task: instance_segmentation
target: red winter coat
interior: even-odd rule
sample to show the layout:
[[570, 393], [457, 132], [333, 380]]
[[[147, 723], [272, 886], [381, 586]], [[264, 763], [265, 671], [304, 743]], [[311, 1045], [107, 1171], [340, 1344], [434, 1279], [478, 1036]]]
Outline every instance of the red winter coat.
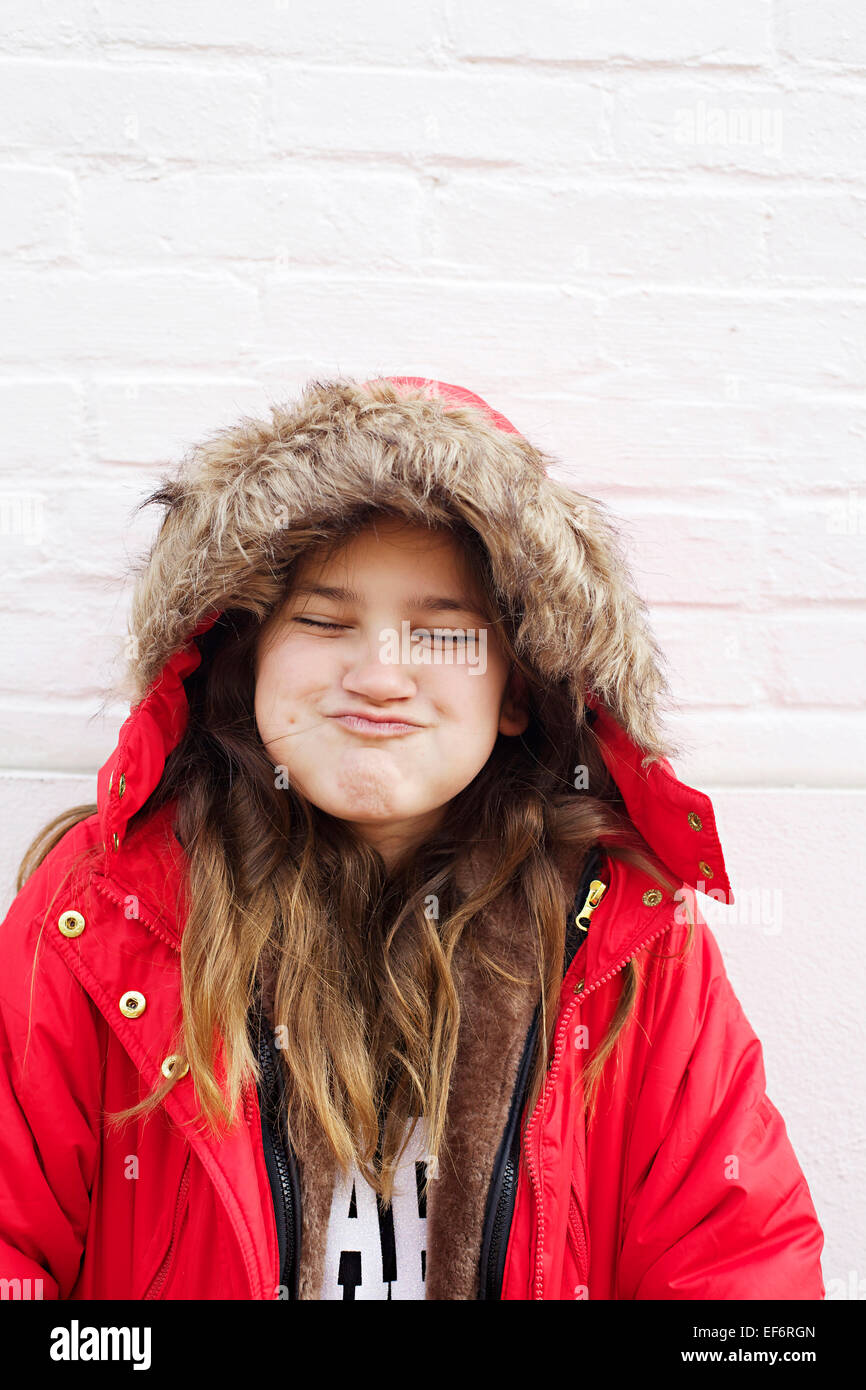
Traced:
[[[98, 775], [98, 813], [70, 830], [23, 887], [2, 924], [0, 1119], [0, 1278], [7, 1295], [71, 1298], [269, 1299], [279, 1296], [276, 1221], [264, 1156], [257, 1091], [251, 1091], [228, 1139], [181, 1131], [196, 1110], [189, 1072], [150, 1121], [107, 1132], [100, 1113], [133, 1104], [157, 1083], [179, 1012], [179, 937], [185, 922], [180, 873], [183, 850], [172, 834], [170, 805], [127, 837], [126, 822], [148, 797], [184, 727], [187, 710], [181, 679], [199, 663], [191, 642], [174, 657], [123, 726], [117, 747]], [[766, 1095], [761, 1046], [732, 991], [715, 938], [697, 913], [694, 884], [713, 870], [712, 886], [729, 889], [710, 800], [677, 779], [668, 761], [640, 772], [641, 752], [600, 704], [595, 729], [633, 820], [654, 851], [684, 885], [684, 898], [698, 926], [693, 950], [681, 960], [666, 959], [683, 947], [688, 929], [681, 903], [653, 892], [653, 880], [618, 861], [608, 861], [610, 885], [565, 978], [547, 1088], [529, 1127], [528, 1166], [521, 1164], [502, 1287], [504, 1299], [822, 1299], [822, 1230], [781, 1116]], [[595, 1123], [586, 1131], [581, 1112], [581, 1025], [602, 1038], [617, 1002], [622, 967], [640, 951], [644, 977], [613, 1085], [603, 1090]], [[79, 849], [96, 845], [99, 862], [60, 887], [66, 869]], [[131, 990], [145, 997], [136, 1017], [126, 1016], [119, 1006]]]

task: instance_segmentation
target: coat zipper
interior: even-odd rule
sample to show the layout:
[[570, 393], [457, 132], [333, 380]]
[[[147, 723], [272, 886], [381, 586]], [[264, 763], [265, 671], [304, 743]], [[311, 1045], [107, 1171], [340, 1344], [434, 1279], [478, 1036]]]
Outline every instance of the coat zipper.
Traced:
[[592, 879], [582, 910], [576, 915], [576, 925], [584, 932], [588, 931], [591, 917], [606, 890], [606, 885], [602, 880]]
[[[261, 1107], [264, 1120], [264, 1130], [268, 1139], [279, 1186], [281, 1209], [277, 1214], [282, 1216], [285, 1248], [280, 1264], [278, 1283], [284, 1286], [292, 1276], [291, 1297], [297, 1298], [297, 1273], [295, 1254], [295, 1222], [298, 1203], [293, 1189], [291, 1167], [283, 1142], [278, 1117], [275, 1125], [270, 1121], [275, 1092], [276, 1071], [265, 1034], [260, 1032], [258, 1050], [259, 1058], [263, 1073], [264, 1089], [263, 1103]], [[276, 1200], [278, 1195], [272, 1185], [272, 1194]], [[277, 1227], [279, 1247], [280, 1224], [278, 1220]]]
[[501, 1287], [508, 1225], [513, 1209], [519, 1163], [520, 1141], [520, 1113], [530, 1064], [535, 1048], [540, 1015], [540, 1010], [537, 1005], [526, 1039], [514, 1088], [503, 1140], [507, 1147], [501, 1173], [497, 1173], [499, 1154], [491, 1183], [491, 1193], [497, 1193], [494, 1219], [490, 1227], [486, 1216], [482, 1235], [482, 1247], [479, 1292], [479, 1299], [496, 1298]]
[[188, 1149], [176, 1202], [169, 1245], [161, 1265], [144, 1296], [145, 1301], [159, 1299], [167, 1278], [172, 1261], [190, 1179], [190, 1161], [191, 1153]]
[[[503, 1141], [508, 1150], [503, 1160], [501, 1149], [495, 1165], [490, 1192], [498, 1194], [491, 1226], [489, 1206], [486, 1214], [482, 1234], [482, 1245], [479, 1299], [498, 1299], [502, 1284], [507, 1233], [513, 1213], [520, 1158], [521, 1115], [529, 1068], [536, 1044], [541, 1009], [537, 1006], [519, 1065]], [[601, 849], [596, 848], [591, 853], [581, 877], [576, 900], [584, 893], [583, 907], [567, 923], [565, 956], [563, 973], [566, 974], [589, 928], [590, 918], [606, 889], [606, 884], [596, 876], [603, 858]]]
[[543, 1271], [544, 1215], [538, 1172], [533, 1163], [532, 1132], [535, 1127], [537, 1139], [537, 1158], [539, 1167], [541, 1162], [538, 1120], [543, 1111], [548, 1095], [548, 1087], [553, 1086], [562, 1056], [564, 1036], [573, 1013], [580, 1003], [596, 989], [619, 973], [631, 959], [671, 928], [672, 923], [668, 922], [649, 936], [615, 967], [599, 978], [589, 989], [581, 991], [579, 995], [576, 986], [573, 992], [574, 996], [561, 1017], [554, 1042], [554, 1054], [544, 1079], [542, 1090], [526, 1131], [526, 1147], [527, 1167], [536, 1208], [538, 1233], [536, 1243], [533, 1300], [543, 1300]]

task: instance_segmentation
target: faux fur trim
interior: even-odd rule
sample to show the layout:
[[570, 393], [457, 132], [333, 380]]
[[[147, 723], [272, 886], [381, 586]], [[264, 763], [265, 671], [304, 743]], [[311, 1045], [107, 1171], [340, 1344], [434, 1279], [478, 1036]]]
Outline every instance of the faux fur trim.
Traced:
[[[510, 889], [483, 911], [464, 935], [455, 954], [455, 970], [461, 1006], [461, 1021], [445, 1131], [445, 1152], [439, 1156], [439, 1178], [428, 1187], [426, 1299], [470, 1300], [478, 1297], [479, 1264], [484, 1215], [496, 1155], [504, 1130], [524, 1043], [541, 990], [529, 928], [515, 891]], [[482, 968], [471, 954], [470, 942], [475, 943], [506, 968], [528, 981], [518, 989]], [[470, 875], [457, 873], [458, 886], [465, 893]], [[481, 854], [475, 856], [476, 867], [483, 862]]]
[[151, 498], [168, 508], [158, 534], [137, 576], [130, 610], [129, 667], [117, 690], [137, 702], [209, 611], [241, 608], [267, 618], [285, 596], [287, 565], [315, 540], [328, 538], [348, 522], [380, 508], [420, 524], [470, 526], [486, 544], [497, 591], [517, 620], [516, 650], [545, 683], [568, 682], [578, 727], [584, 718], [584, 694], [590, 689], [647, 755], [671, 757], [676, 751], [659, 726], [660, 700], [669, 693], [664, 658], [648, 625], [645, 603], [635, 591], [617, 526], [602, 504], [548, 474], [561, 461], [495, 423], [496, 413], [474, 406], [440, 382], [409, 390], [384, 377], [361, 383], [342, 378], [307, 383], [297, 403], [270, 405], [271, 420], [246, 417], [197, 444]]

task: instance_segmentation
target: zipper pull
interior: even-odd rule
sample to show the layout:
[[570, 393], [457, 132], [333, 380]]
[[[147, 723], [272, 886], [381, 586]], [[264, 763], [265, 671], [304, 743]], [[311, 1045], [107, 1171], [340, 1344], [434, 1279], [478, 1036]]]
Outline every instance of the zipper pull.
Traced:
[[589, 929], [591, 916], [601, 899], [607, 885], [599, 879], [593, 879], [590, 884], [588, 893], [582, 909], [575, 917], [575, 923], [580, 930], [586, 933]]

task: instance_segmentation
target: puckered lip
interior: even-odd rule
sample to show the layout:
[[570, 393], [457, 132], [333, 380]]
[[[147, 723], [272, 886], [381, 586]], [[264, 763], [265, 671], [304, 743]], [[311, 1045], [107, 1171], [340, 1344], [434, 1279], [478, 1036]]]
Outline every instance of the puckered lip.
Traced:
[[327, 717], [333, 718], [352, 717], [383, 724], [405, 724], [417, 727], [425, 727], [417, 721], [400, 714], [384, 714], [379, 712], [349, 709], [344, 709], [333, 713]]

